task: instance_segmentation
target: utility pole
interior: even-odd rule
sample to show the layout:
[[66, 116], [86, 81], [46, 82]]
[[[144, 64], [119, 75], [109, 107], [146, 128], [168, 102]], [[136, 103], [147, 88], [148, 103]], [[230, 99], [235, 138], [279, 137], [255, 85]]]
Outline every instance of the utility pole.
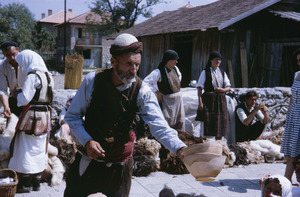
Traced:
[[63, 62], [65, 68], [65, 63], [66, 49], [66, 0], [64, 0], [64, 49]]

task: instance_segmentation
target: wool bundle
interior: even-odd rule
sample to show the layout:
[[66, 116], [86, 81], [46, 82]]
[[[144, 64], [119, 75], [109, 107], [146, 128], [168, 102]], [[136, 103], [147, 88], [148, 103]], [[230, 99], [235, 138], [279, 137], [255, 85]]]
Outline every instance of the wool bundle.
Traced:
[[51, 168], [51, 172], [52, 176], [51, 181], [51, 186], [55, 186], [60, 185], [63, 180], [64, 175], [65, 171], [65, 169], [60, 159], [57, 157], [58, 153], [58, 149], [50, 144], [49, 142], [48, 145], [48, 164]]
[[145, 138], [141, 138], [136, 141], [134, 145], [134, 150], [133, 154], [134, 162], [134, 166], [133, 175], [136, 176], [147, 176], [152, 172], [153, 172], [157, 171], [160, 167], [159, 150], [160, 152], [161, 147], [160, 143], [153, 139], [148, 139], [146, 136]]
[[242, 142], [238, 143], [238, 145], [246, 150], [247, 154], [247, 158], [250, 164], [251, 163], [257, 164], [261, 163], [264, 163], [264, 157], [261, 153], [261, 152], [256, 150], [255, 148], [250, 145], [250, 142], [246, 141], [248, 142]]
[[[171, 174], [187, 174], [189, 173], [181, 159], [179, 159], [176, 155], [172, 154], [171, 154], [169, 150], [162, 146], [162, 147], [159, 154], [161, 162], [160, 168], [162, 169], [160, 170]], [[202, 138], [200, 138], [196, 137], [191, 134], [184, 131], [178, 130], [178, 137], [188, 146], [192, 145], [193, 144], [203, 143], [203, 142]]]
[[276, 144], [275, 144], [269, 140], [252, 140], [251, 142], [250, 140], [250, 145], [255, 149], [258, 151], [260, 151], [263, 156], [264, 156], [266, 161], [270, 160], [273, 161], [276, 159], [282, 159], [284, 158], [284, 154], [282, 153], [280, 153], [280, 146]]
[[243, 148], [237, 144], [230, 144], [229, 147], [230, 150], [235, 153], [236, 159], [234, 163], [234, 165], [248, 165], [249, 163], [249, 159], [247, 157], [247, 152], [245, 148]]
[[268, 139], [271, 141], [275, 144], [280, 145], [282, 144], [282, 140], [284, 131], [284, 127], [280, 127], [280, 128], [272, 132], [275, 134], [273, 135]]
[[234, 152], [230, 150], [229, 146], [228, 148], [227, 140], [225, 138], [221, 140], [217, 140], [216, 142], [220, 143], [222, 146], [222, 155], [226, 156], [225, 165], [229, 165], [227, 166], [232, 167], [234, 164], [236, 160], [236, 156]]
[[65, 170], [64, 177], [66, 177], [69, 171], [69, 169], [71, 165], [75, 159], [75, 155], [77, 151], [74, 141], [71, 145], [68, 141], [67, 141], [63, 139], [58, 139], [53, 136], [51, 136], [50, 141], [51, 145], [52, 145], [57, 148], [58, 152], [57, 157], [61, 161], [63, 165]]
[[18, 117], [16, 115], [12, 114], [7, 123], [7, 125], [0, 136], [0, 169], [7, 168], [8, 166], [10, 154], [10, 144], [15, 132], [15, 128], [18, 121]]

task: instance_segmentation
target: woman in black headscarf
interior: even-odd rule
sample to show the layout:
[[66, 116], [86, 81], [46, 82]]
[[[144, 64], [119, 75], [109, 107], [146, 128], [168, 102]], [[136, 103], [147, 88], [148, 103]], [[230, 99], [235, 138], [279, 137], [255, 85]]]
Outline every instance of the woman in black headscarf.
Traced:
[[[227, 134], [228, 116], [228, 112], [225, 94], [227, 92], [230, 90], [230, 82], [225, 72], [219, 68], [222, 60], [222, 55], [218, 51], [214, 51], [210, 53], [208, 62], [206, 66], [205, 70], [202, 71], [197, 84], [198, 92], [198, 98], [199, 104], [196, 119], [194, 120], [204, 121], [204, 136], [214, 136], [218, 139], [222, 138], [222, 136], [226, 136]], [[202, 95], [202, 90], [205, 92]]]
[[185, 115], [181, 92], [180, 93], [181, 85], [181, 80], [182, 76], [176, 64], [179, 57], [176, 51], [170, 49], [165, 52], [162, 60], [157, 69], [153, 70], [143, 81], [148, 84], [152, 91], [156, 93], [157, 97], [162, 109], [163, 114], [169, 125], [171, 127], [175, 129], [184, 130]]

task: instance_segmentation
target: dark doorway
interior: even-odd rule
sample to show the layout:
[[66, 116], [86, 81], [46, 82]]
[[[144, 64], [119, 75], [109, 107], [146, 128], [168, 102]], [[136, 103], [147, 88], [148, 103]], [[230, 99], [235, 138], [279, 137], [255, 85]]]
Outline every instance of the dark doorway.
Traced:
[[181, 85], [183, 87], [188, 87], [189, 84], [191, 79], [191, 74], [192, 54], [192, 36], [179, 36], [174, 38], [174, 50], [178, 53], [179, 57], [178, 63], [177, 65], [179, 69], [182, 74], [182, 78]]

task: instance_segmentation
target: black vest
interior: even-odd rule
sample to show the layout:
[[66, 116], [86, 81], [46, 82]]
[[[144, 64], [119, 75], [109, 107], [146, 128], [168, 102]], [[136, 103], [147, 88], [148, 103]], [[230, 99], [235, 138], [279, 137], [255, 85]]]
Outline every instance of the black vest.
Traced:
[[[164, 69], [166, 68], [163, 66], [158, 67], [159, 71], [160, 69], [161, 77], [161, 82], [157, 82], [158, 87], [160, 92], [161, 92], [165, 95], [171, 94], [174, 93], [179, 92], [181, 87], [179, 77], [177, 72], [175, 68], [170, 69]], [[166, 71], [167, 70], [168, 74], [169, 75], [167, 77]], [[169, 76], [170, 82], [169, 84], [169, 82], [168, 77]], [[173, 84], [171, 86], [170, 84], [170, 83]]]
[[[247, 116], [247, 118], [250, 114], [250, 113], [245, 105], [245, 103], [244, 102], [240, 103], [238, 106], [237, 105], [235, 110], [236, 122], [236, 131], [240, 131], [248, 127], [249, 126], [244, 125], [239, 118], [236, 112], [238, 108], [242, 108]], [[249, 125], [251, 125], [254, 119], [253, 119]]]
[[[206, 75], [206, 80], [204, 84], [204, 92], [214, 92], [214, 88], [212, 84], [212, 78], [211, 71], [210, 67], [206, 67], [205, 71]], [[224, 84], [224, 71], [220, 69], [223, 77], [223, 86], [224, 86], [225, 82]], [[223, 87], [221, 87], [223, 88], [225, 87]]]
[[136, 77], [136, 82], [133, 83], [131, 87], [121, 92], [117, 89], [115, 87], [112, 81], [112, 75], [113, 69], [109, 69], [97, 72], [95, 78], [94, 84], [94, 88], [90, 105], [87, 110], [85, 117], [84, 127], [94, 140], [100, 143], [100, 144], [107, 154], [115, 147], [119, 147], [122, 146], [128, 142], [130, 134], [133, 128], [133, 122], [136, 116], [136, 112], [138, 111], [137, 102], [137, 96], [141, 86], [142, 80], [138, 77]]

